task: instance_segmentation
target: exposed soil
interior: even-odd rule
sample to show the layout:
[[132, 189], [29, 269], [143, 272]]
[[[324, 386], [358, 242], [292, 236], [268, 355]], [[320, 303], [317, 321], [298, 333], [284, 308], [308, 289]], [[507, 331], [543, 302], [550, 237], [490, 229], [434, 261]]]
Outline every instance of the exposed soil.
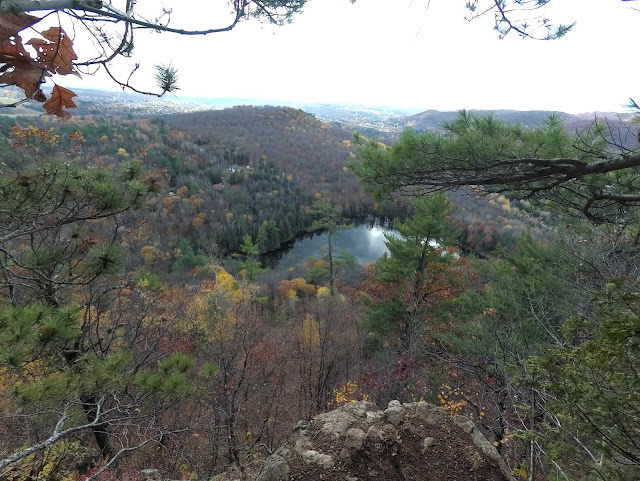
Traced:
[[316, 417], [310, 424], [299, 426], [291, 441], [277, 451], [260, 475], [257, 481], [283, 481], [287, 480], [306, 481], [367, 481], [371, 480], [398, 481], [506, 481], [512, 479], [497, 452], [468, 419], [460, 416], [449, 416], [442, 410], [426, 403], [401, 404], [393, 401], [383, 413], [370, 403], [356, 403]]

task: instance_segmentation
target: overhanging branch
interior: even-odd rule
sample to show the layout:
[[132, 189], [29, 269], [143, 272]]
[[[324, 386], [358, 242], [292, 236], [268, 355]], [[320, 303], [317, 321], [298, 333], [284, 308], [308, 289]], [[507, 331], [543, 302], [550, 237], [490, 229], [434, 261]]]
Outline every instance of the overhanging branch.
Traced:
[[67, 9], [71, 10], [82, 9], [82, 4], [95, 9], [103, 9], [104, 3], [100, 0], [85, 0], [83, 3], [78, 0], [0, 0], [0, 13], [18, 13], [38, 11], [47, 11]]
[[174, 28], [158, 23], [150, 22], [135, 18], [133, 12], [128, 14], [121, 12], [100, 0], [0, 0], [0, 13], [19, 13], [41, 11], [48, 11], [63, 10], [88, 12], [103, 17], [125, 22], [139, 27], [184, 35], [204, 35], [223, 32], [232, 30], [247, 13], [247, 8], [252, 4], [254, 0], [246, 0], [234, 3], [236, 14], [230, 23], [223, 27], [200, 30], [194, 30]]

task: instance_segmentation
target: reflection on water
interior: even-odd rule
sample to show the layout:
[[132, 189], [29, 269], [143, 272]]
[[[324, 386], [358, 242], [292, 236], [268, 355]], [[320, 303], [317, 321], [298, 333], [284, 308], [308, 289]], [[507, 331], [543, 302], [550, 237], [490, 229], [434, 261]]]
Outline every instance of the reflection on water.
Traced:
[[[360, 268], [366, 264], [375, 262], [388, 251], [384, 243], [386, 233], [394, 233], [394, 231], [379, 224], [369, 225], [364, 224], [341, 230], [334, 234], [332, 240], [334, 254], [338, 255], [341, 251], [345, 251], [354, 256]], [[306, 235], [291, 242], [281, 250], [263, 255], [262, 260], [263, 264], [273, 270], [275, 275], [285, 275], [291, 267], [295, 268], [307, 262], [310, 257], [316, 258], [322, 258], [326, 255], [328, 244], [328, 233]]]
[[[385, 239], [383, 234], [390, 232], [390, 231], [381, 228], [377, 226], [373, 226], [368, 232], [369, 250], [376, 250]], [[387, 251], [386, 246], [383, 250]]]

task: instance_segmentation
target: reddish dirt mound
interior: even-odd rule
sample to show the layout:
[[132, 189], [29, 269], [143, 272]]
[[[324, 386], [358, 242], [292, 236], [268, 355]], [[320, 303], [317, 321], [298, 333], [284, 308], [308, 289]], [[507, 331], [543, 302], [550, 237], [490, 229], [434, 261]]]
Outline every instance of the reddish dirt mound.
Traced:
[[486, 440], [470, 420], [461, 416], [450, 416], [443, 410], [427, 403], [402, 404], [393, 400], [384, 412], [369, 402], [353, 403], [328, 413], [321, 414], [308, 423], [299, 423], [292, 438], [269, 458], [256, 481], [367, 481], [371, 480], [400, 481], [507, 481], [512, 479], [495, 448]]

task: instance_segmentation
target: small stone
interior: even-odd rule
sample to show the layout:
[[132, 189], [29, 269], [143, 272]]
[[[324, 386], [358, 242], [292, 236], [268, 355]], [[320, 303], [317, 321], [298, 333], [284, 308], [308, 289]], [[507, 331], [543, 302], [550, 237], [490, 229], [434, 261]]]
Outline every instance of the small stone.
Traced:
[[321, 467], [326, 470], [331, 469], [334, 465], [334, 461], [332, 457], [332, 456], [325, 454], [320, 454], [318, 458], [317, 464]]
[[449, 416], [446, 411], [441, 408], [436, 407], [432, 407], [424, 410], [420, 416], [420, 418], [424, 421], [426, 425], [431, 426], [439, 425], [443, 423]]
[[374, 403], [367, 401], [360, 401], [345, 405], [341, 409], [346, 412], [355, 416], [363, 418], [366, 418], [369, 412], [373, 412], [378, 411], [377, 407]]
[[303, 461], [308, 464], [316, 463], [318, 459], [319, 454], [317, 451], [313, 450], [307, 450], [302, 453]]
[[423, 445], [422, 454], [425, 454], [429, 447], [435, 442], [435, 438], [431, 437], [428, 437], [423, 440]]
[[379, 411], [379, 409], [376, 405], [376, 404], [370, 401], [362, 401], [361, 404], [366, 413], [371, 412]]
[[290, 468], [285, 458], [276, 454], [273, 454], [267, 458], [266, 462], [256, 481], [284, 481], [288, 479]]
[[334, 464], [333, 458], [329, 455], [323, 454], [318, 452], [314, 450], [306, 450], [302, 455], [303, 459], [306, 464], [316, 464], [325, 469], [331, 469]]
[[339, 453], [339, 457], [342, 462], [346, 464], [351, 462], [351, 454], [349, 450], [345, 448], [342, 448]]
[[311, 449], [312, 448], [312, 444], [310, 440], [305, 436], [301, 436], [295, 441], [295, 445], [294, 448], [297, 453], [301, 455], [304, 452]]
[[424, 402], [417, 402], [415, 408], [415, 415], [418, 416], [422, 416], [426, 414], [430, 411], [434, 409], [435, 407], [434, 405]]
[[371, 423], [375, 422], [381, 419], [384, 415], [383, 411], [372, 411], [366, 413], [366, 422]]
[[370, 441], [376, 443], [382, 442], [384, 440], [383, 433], [380, 429], [375, 426], [370, 426], [370, 427], [367, 432], [366, 438]]
[[392, 401], [389, 403], [390, 407], [385, 410], [384, 413], [385, 416], [388, 421], [395, 426], [398, 426], [404, 419], [404, 415], [403, 410], [401, 406], [391, 406]]
[[386, 424], [382, 426], [382, 431], [386, 434], [392, 433], [395, 436], [397, 433], [397, 431], [394, 425], [390, 424]]
[[358, 478], [354, 476], [347, 476], [349, 475], [345, 476], [345, 481], [358, 481]]
[[331, 435], [335, 437], [341, 437], [356, 420], [355, 416], [343, 411], [338, 410], [331, 412], [322, 414], [316, 417], [317, 420], [323, 423], [323, 425], [321, 429], [324, 434]]
[[464, 416], [457, 415], [452, 417], [453, 422], [462, 429], [465, 433], [470, 434], [474, 429], [474, 425], [468, 418]]
[[364, 431], [358, 428], [351, 428], [347, 431], [344, 444], [344, 448], [357, 450], [362, 449], [363, 441], [366, 435]]
[[397, 400], [390, 400], [388, 404], [388, 408], [397, 407], [402, 407], [402, 404]]
[[276, 450], [274, 454], [276, 454], [286, 459], [290, 459], [291, 451], [287, 445], [282, 446]]

